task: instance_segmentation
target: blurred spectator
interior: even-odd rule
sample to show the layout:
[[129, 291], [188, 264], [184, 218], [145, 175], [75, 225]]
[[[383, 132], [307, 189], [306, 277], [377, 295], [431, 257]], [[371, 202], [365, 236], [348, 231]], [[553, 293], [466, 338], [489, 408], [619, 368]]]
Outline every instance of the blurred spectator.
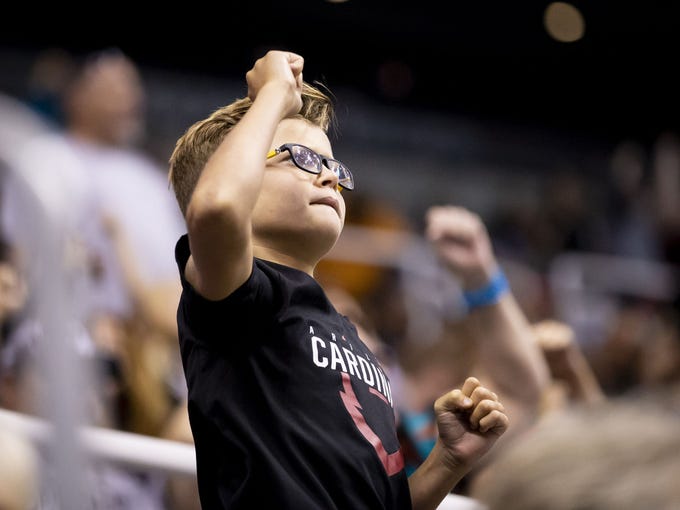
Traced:
[[641, 509], [672, 510], [680, 507], [680, 456], [680, 419], [678, 414], [667, 408], [662, 398], [649, 403], [648, 395], [642, 394], [637, 398], [615, 399], [595, 406], [573, 407], [550, 415], [500, 452], [488, 469], [473, 482], [471, 493], [488, 506], [489, 510], [572, 510], [578, 508], [593, 510], [637, 510]]
[[63, 48], [57, 47], [51, 47], [40, 51], [35, 57], [29, 71], [26, 88], [25, 102], [48, 123], [51, 127], [58, 128], [64, 127], [65, 121], [62, 99], [76, 72], [77, 65], [73, 56]]
[[677, 326], [677, 317], [669, 305], [647, 302], [643, 300], [629, 300], [621, 305], [602, 346], [588, 356], [605, 392], [609, 395], [619, 395], [637, 388], [657, 388], [680, 381], [680, 331]]
[[[183, 396], [184, 384], [178, 384], [179, 360], [175, 315], [180, 291], [173, 254], [175, 241], [185, 231], [183, 219], [168, 185], [166, 169], [139, 149], [145, 133], [145, 89], [137, 65], [119, 50], [111, 49], [73, 60], [78, 66], [60, 97], [64, 122], [62, 130], [46, 130], [24, 142], [8, 162], [10, 172], [3, 182], [3, 228], [27, 270], [30, 305], [42, 296], [35, 293], [44, 271], [63, 271], [68, 277], [64, 297], [70, 299], [74, 316], [63, 318], [87, 370], [91, 370], [92, 382], [88, 394], [88, 418], [96, 425], [151, 435], [159, 435], [175, 404]], [[34, 368], [35, 351], [44, 334], [35, 307], [30, 306], [24, 321], [14, 330], [2, 357], [12, 409], [32, 413], [37, 400], [29, 396], [45, 382]], [[161, 509], [159, 477], [103, 464], [91, 470], [92, 492], [102, 501], [101, 508]], [[64, 239], [63, 258], [41, 266], [42, 240], [29, 219], [38, 215], [50, 222], [57, 239]]]
[[652, 154], [654, 179], [654, 200], [656, 207], [664, 261], [677, 269], [674, 282], [675, 286], [675, 296], [672, 304], [674, 311], [676, 328], [680, 328], [680, 137], [677, 132], [665, 131], [660, 134], [655, 141]]
[[648, 155], [643, 145], [638, 141], [628, 139], [620, 141], [615, 147], [609, 160], [607, 193], [605, 197], [603, 214], [599, 225], [600, 243], [595, 247], [595, 251], [624, 256], [661, 260], [662, 254], [657, 219], [655, 214], [650, 176], [648, 170]]
[[593, 206], [597, 196], [592, 184], [575, 168], [566, 166], [548, 170], [549, 175], [543, 178], [539, 196], [535, 204], [513, 203], [511, 207], [499, 210], [493, 219], [489, 221], [489, 229], [495, 241], [499, 255], [506, 259], [522, 262], [542, 274], [546, 271], [554, 257], [565, 251], [589, 251], [594, 249], [598, 241], [594, 223], [595, 213]]
[[566, 166], [558, 167], [542, 180], [542, 192], [536, 204], [516, 204], [512, 210], [499, 212], [489, 228], [497, 240], [501, 255], [526, 262], [539, 271], [546, 272], [554, 258], [562, 253], [573, 251], [602, 253], [659, 260], [661, 254], [648, 163], [648, 155], [642, 143], [632, 139], [625, 139], [618, 142], [611, 151], [604, 174], [604, 182], [583, 174], [579, 169]]
[[654, 202], [656, 206], [664, 260], [675, 265], [680, 265], [680, 138], [675, 132], [663, 132], [657, 138], [654, 143], [652, 155], [654, 186]]
[[[100, 332], [105, 330], [113, 319], [120, 323], [113, 329], [123, 334], [117, 337], [128, 345], [144, 345], [143, 341], [127, 339], [128, 332], [150, 331], [164, 339], [172, 357], [176, 352], [175, 313], [179, 292], [173, 256], [174, 242], [184, 230], [183, 220], [168, 186], [165, 169], [136, 148], [144, 134], [144, 115], [145, 93], [142, 80], [136, 65], [126, 56], [116, 49], [85, 56], [62, 96], [65, 125], [63, 133], [51, 133], [35, 138], [24, 147], [13, 168], [16, 179], [10, 182], [5, 197], [5, 229], [27, 259], [26, 263], [35, 279], [41, 269], [31, 265], [31, 254], [39, 250], [40, 239], [35, 238], [21, 213], [30, 207], [44, 207], [49, 213], [56, 228], [62, 229], [66, 240], [65, 265], [74, 276], [71, 284], [77, 315], [96, 343]], [[136, 276], [134, 289], [121, 259], [113, 235], [120, 231], [128, 238]], [[39, 201], [26, 202], [20, 188], [25, 183]], [[143, 369], [147, 359], [140, 357], [134, 367]], [[152, 427], [145, 427], [142, 432], [152, 433]], [[159, 394], [156, 399], [167, 399], [167, 395]]]
[[17, 256], [14, 249], [5, 241], [0, 241], [0, 407], [20, 411], [33, 413], [33, 404], [35, 400], [35, 385], [29, 376], [28, 372], [18, 366], [24, 364], [20, 357], [17, 337], [21, 336], [23, 331], [30, 327], [27, 322], [26, 311], [29, 295], [28, 285], [22, 270], [19, 266]]
[[[470, 305], [464, 294], [489, 285], [502, 275], [485, 227], [479, 216], [463, 207], [442, 206], [429, 208], [426, 215], [426, 240], [424, 245], [415, 245], [415, 235], [409, 247], [408, 266], [400, 266], [403, 271], [413, 271], [395, 287], [399, 296], [385, 296], [389, 299], [403, 298], [406, 305], [408, 325], [402, 332], [402, 340], [395, 345], [385, 341], [371, 314], [357, 306], [337, 292], [330, 291], [329, 295], [339, 311], [351, 317], [360, 329], [360, 337], [371, 343], [385, 364], [394, 390], [400, 437], [408, 471], [415, 469], [429, 453], [436, 436], [432, 405], [436, 397], [448, 388], [458, 385], [469, 375], [474, 375], [494, 388], [504, 402], [511, 424], [502, 441], [519, 434], [538, 417], [544, 392], [548, 384], [548, 367], [528, 322], [509, 287], [493, 287], [498, 291], [488, 303]], [[456, 487], [456, 493], [465, 494], [465, 482]], [[386, 313], [383, 321], [391, 317]]]
[[[106, 316], [100, 317], [93, 325], [104, 325], [100, 330], [104, 336], [112, 341], [106, 342], [119, 366], [126, 386], [125, 404], [126, 415], [122, 423], [122, 428], [144, 434], [155, 435], [161, 433], [177, 402], [183, 399], [186, 385], [181, 367], [181, 359], [175, 350], [176, 344], [171, 342], [175, 337], [163, 313], [174, 313], [173, 302], [160, 295], [169, 308], [161, 309], [154, 304], [158, 301], [156, 295], [162, 293], [172, 295], [164, 285], [150, 288], [146, 285], [130, 238], [113, 216], [107, 216], [104, 221], [109, 237], [114, 243], [115, 254], [120, 262], [123, 278], [136, 307], [134, 318], [121, 325], [117, 320], [105, 320]], [[95, 341], [99, 346], [104, 344], [95, 333]], [[108, 331], [118, 332], [113, 335], [107, 335]]]
[[582, 351], [580, 345], [575, 337], [575, 331], [567, 324], [553, 319], [545, 319], [532, 324], [537, 341], [546, 359], [551, 374], [551, 386], [544, 392], [542, 416], [556, 410], [558, 411], [572, 405], [594, 405], [603, 401], [606, 397], [588, 359]]
[[[29, 184], [31, 190], [54, 216], [54, 223], [66, 231], [70, 240], [68, 247], [71, 262], [82, 265], [85, 293], [80, 302], [85, 316], [100, 311], [126, 317], [134, 313], [134, 306], [104, 222], [104, 215], [113, 216], [131, 239], [140, 272], [148, 291], [149, 305], [156, 307], [159, 324], [167, 332], [173, 332], [174, 312], [169, 311], [177, 303], [178, 291], [173, 265], [171, 243], [183, 230], [183, 221], [168, 187], [165, 169], [136, 148], [144, 135], [144, 114], [145, 94], [139, 71], [130, 59], [115, 49], [84, 57], [79, 73], [71, 81], [62, 99], [65, 117], [65, 132], [36, 137], [23, 151], [13, 170]], [[19, 218], [4, 213], [6, 233], [22, 247], [35, 245]], [[19, 210], [27, 204], [14, 204], [9, 190], [6, 194], [8, 214]]]
[[0, 353], [8, 334], [12, 329], [25, 307], [28, 297], [28, 288], [22, 270], [19, 266], [15, 251], [9, 243], [0, 238]]

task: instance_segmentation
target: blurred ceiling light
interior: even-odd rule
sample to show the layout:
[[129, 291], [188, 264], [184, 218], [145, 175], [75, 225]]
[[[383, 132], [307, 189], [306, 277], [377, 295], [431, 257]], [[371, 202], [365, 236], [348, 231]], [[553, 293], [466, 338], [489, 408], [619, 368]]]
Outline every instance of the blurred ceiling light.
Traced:
[[583, 36], [585, 31], [585, 22], [583, 16], [579, 10], [572, 5], [565, 2], [552, 2], [547, 7], [544, 13], [544, 26], [549, 35], [556, 40], [562, 42], [572, 42], [580, 40]]

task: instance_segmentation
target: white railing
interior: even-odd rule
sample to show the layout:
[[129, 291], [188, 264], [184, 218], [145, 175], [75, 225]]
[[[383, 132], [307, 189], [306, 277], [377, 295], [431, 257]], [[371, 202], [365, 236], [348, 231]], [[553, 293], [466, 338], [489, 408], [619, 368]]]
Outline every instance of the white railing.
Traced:
[[[102, 459], [124, 466], [141, 470], [190, 475], [196, 475], [195, 451], [193, 445], [174, 441], [109, 429], [85, 426], [80, 429], [79, 437], [83, 451], [89, 456]], [[38, 446], [48, 445], [54, 436], [53, 427], [50, 423], [40, 419], [0, 408], [0, 428], [28, 439]]]

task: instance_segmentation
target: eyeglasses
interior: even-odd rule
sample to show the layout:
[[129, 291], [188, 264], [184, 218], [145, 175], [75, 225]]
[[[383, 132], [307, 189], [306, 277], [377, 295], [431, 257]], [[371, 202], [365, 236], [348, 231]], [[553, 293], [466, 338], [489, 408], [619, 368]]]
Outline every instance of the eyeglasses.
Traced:
[[302, 170], [317, 175], [321, 173], [323, 165], [332, 171], [338, 178], [338, 185], [344, 189], [354, 190], [354, 179], [349, 169], [339, 161], [329, 158], [320, 155], [308, 147], [299, 144], [287, 143], [271, 151], [267, 155], [267, 159], [271, 159], [284, 151], [288, 151], [294, 164]]

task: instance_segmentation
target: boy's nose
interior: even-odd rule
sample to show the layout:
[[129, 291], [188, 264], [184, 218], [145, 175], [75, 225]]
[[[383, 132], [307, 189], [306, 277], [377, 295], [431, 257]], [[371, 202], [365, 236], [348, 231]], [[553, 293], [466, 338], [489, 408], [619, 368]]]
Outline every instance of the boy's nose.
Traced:
[[321, 186], [326, 186], [334, 188], [338, 186], [339, 179], [337, 175], [331, 170], [324, 165], [322, 165], [322, 169], [321, 173], [317, 177], [317, 181], [320, 182]]

